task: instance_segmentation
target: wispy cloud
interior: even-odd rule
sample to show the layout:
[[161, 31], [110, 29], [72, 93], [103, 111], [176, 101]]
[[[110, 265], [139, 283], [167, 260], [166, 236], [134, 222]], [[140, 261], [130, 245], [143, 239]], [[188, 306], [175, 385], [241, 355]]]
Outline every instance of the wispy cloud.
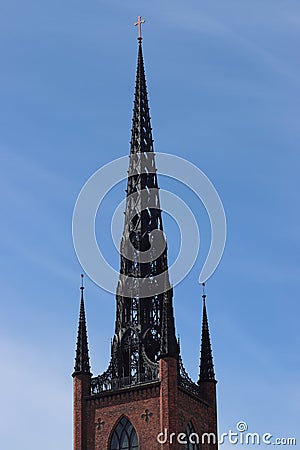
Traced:
[[[272, 41], [272, 35], [277, 36], [279, 29], [283, 35], [291, 32], [291, 25], [290, 18], [296, 11], [283, 11], [281, 4], [272, 1], [272, 5], [266, 5], [262, 6], [261, 2], [252, 2], [250, 8], [250, 4], [236, 5], [236, 1], [230, 1], [223, 5], [213, 4], [208, 6], [198, 2], [191, 2], [190, 7], [181, 7], [172, 3], [169, 9], [162, 10], [161, 15], [158, 19], [162, 22], [166, 21], [187, 32], [205, 36], [208, 43], [213, 39], [223, 42], [222, 46], [226, 44], [239, 49], [242, 58], [251, 58], [255, 57], [257, 63], [258, 59], [262, 65], [268, 66], [272, 70], [299, 86], [299, 78], [295, 72], [295, 68], [290, 65], [290, 61], [280, 56], [280, 50], [274, 45], [272, 51], [268, 49], [268, 42]], [[294, 25], [294, 32], [298, 34], [297, 21]], [[258, 15], [254, 3], [260, 11]], [[253, 33], [255, 27], [259, 33]], [[256, 38], [253, 37], [257, 34]]]

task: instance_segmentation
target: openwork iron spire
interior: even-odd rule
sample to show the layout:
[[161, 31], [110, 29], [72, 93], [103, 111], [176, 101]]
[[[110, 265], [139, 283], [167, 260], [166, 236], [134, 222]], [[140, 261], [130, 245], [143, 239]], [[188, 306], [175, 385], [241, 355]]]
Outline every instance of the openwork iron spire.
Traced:
[[[137, 66], [130, 148], [130, 154], [126, 196], [124, 227], [120, 247], [120, 271], [116, 294], [116, 309], [115, 332], [111, 344], [111, 360], [107, 370], [91, 380], [91, 394], [98, 394], [104, 391], [122, 389], [143, 383], [150, 383], [159, 381], [159, 359], [172, 358], [177, 359], [178, 384], [184, 389], [196, 396], [201, 396], [199, 385], [192, 381], [185, 369], [180, 354], [180, 343], [176, 338], [173, 305], [173, 289], [170, 283], [168, 269], [167, 246], [163, 231], [163, 227], [156, 167], [142, 47], [142, 39], [139, 30]], [[214, 380], [214, 373], [204, 296], [200, 381]], [[138, 26], [142, 23], [139, 16]]]
[[78, 333], [76, 351], [74, 374], [85, 373], [90, 373], [89, 352], [88, 348], [88, 344], [85, 313], [84, 298], [83, 292], [84, 290], [83, 279], [84, 277], [82, 273], [81, 277], [82, 279], [82, 283], [80, 288], [81, 292], [80, 311], [79, 318]]
[[203, 296], [202, 294], [203, 302], [203, 309], [202, 332], [201, 350], [200, 367], [200, 372], [199, 381], [215, 381], [215, 376], [214, 369], [212, 352], [210, 340], [209, 328], [206, 307], [206, 296], [204, 290], [205, 283], [203, 285]]
[[175, 333], [172, 300], [173, 293], [169, 282], [166, 241], [163, 233], [163, 229], [154, 151], [141, 39], [139, 39], [135, 90], [130, 149], [130, 153], [124, 226], [120, 249], [121, 256], [120, 275], [116, 296], [116, 315], [115, 334], [113, 339], [110, 372], [112, 386], [119, 387], [158, 380], [158, 360], [161, 351], [164, 355], [177, 356], [178, 348]]

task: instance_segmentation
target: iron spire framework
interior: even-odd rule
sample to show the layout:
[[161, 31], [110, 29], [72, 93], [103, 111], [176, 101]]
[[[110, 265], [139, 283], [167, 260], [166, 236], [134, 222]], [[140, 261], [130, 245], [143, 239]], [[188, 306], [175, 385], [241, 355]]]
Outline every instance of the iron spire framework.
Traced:
[[[156, 167], [142, 48], [141, 26], [142, 22], [140, 15], [137, 23], [139, 29], [137, 66], [129, 161], [123, 234], [120, 245], [120, 270], [116, 293], [116, 311], [115, 330], [111, 345], [111, 360], [106, 372], [93, 378], [90, 370], [82, 284], [78, 335], [73, 386], [74, 450], [117, 449], [161, 449], [161, 444], [157, 439], [162, 429], [191, 435], [193, 431], [217, 436], [216, 382], [205, 381], [201, 378], [198, 384], [192, 381], [185, 370], [180, 355], [179, 339], [176, 339], [173, 306], [173, 290], [169, 278], [166, 240], [164, 236]], [[205, 308], [202, 342], [202, 347], [209, 350], [201, 353], [211, 355], [207, 316]], [[166, 449], [177, 448], [176, 444], [166, 443]], [[217, 443], [210, 445], [211, 450], [217, 450]]]
[[[124, 225], [120, 248], [120, 273], [116, 293], [116, 307], [115, 330], [111, 345], [111, 357], [108, 369], [102, 374], [91, 379], [91, 395], [110, 390], [115, 390], [140, 384], [156, 382], [159, 380], [159, 359], [169, 357], [176, 359], [178, 370], [178, 384], [195, 395], [200, 396], [199, 385], [191, 380], [183, 365], [178, 342], [176, 338], [173, 305], [173, 289], [170, 283], [168, 269], [167, 245], [163, 232], [162, 211], [160, 207], [159, 191], [147, 90], [141, 38], [139, 38], [133, 114], [132, 123]], [[207, 342], [207, 333], [204, 326], [202, 339], [203, 345]], [[145, 253], [149, 258], [144, 258]]]
[[[161, 354], [169, 355], [179, 359], [179, 347], [176, 339], [173, 309], [173, 290], [170, 284], [168, 272], [167, 247], [163, 232], [162, 212], [160, 206], [158, 182], [157, 177], [144, 64], [141, 40], [139, 39], [133, 114], [130, 147], [130, 155], [126, 196], [126, 204], [124, 226], [120, 247], [120, 275], [116, 295], [116, 312], [115, 331], [111, 351], [111, 361], [108, 371], [91, 382], [95, 392], [107, 388], [113, 389], [158, 380], [158, 360]], [[147, 253], [148, 259], [142, 256]]]
[[82, 281], [80, 289], [81, 291], [80, 309], [79, 318], [78, 332], [77, 339], [76, 352], [74, 372], [73, 376], [77, 374], [87, 373], [90, 374], [90, 368], [89, 355], [87, 334], [86, 323], [85, 311], [84, 298], [84, 294], [83, 275], [81, 275]]

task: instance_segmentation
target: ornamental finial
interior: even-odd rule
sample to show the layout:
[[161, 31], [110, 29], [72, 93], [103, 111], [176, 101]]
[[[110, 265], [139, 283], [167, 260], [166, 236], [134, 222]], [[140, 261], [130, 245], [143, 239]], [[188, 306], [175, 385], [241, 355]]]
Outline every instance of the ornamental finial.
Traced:
[[138, 38], [137, 38], [139, 42], [141, 42], [143, 38], [142, 39], [141, 26], [144, 22], [145, 24], [145, 20], [140, 17], [142, 16], [138, 16], [138, 21], [134, 23], [134, 26], [138, 26]]
[[202, 286], [202, 298], [205, 303], [206, 296], [205, 291], [205, 284], [203, 281]]
[[81, 274], [81, 285], [80, 290], [83, 291], [84, 289], [84, 274]]

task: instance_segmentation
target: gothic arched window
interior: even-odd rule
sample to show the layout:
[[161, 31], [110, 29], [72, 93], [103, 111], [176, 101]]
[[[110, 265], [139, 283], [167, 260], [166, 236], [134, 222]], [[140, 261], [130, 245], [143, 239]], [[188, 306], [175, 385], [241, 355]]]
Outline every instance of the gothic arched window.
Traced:
[[137, 434], [134, 427], [129, 420], [124, 416], [119, 422], [116, 427], [111, 438], [109, 450], [138, 450], [138, 441]]
[[184, 450], [199, 450], [199, 448], [200, 448], [198, 443], [199, 441], [199, 437], [195, 431], [195, 430], [192, 423], [190, 422], [189, 422], [186, 428], [185, 432], [186, 436], [187, 444], [185, 444]]

